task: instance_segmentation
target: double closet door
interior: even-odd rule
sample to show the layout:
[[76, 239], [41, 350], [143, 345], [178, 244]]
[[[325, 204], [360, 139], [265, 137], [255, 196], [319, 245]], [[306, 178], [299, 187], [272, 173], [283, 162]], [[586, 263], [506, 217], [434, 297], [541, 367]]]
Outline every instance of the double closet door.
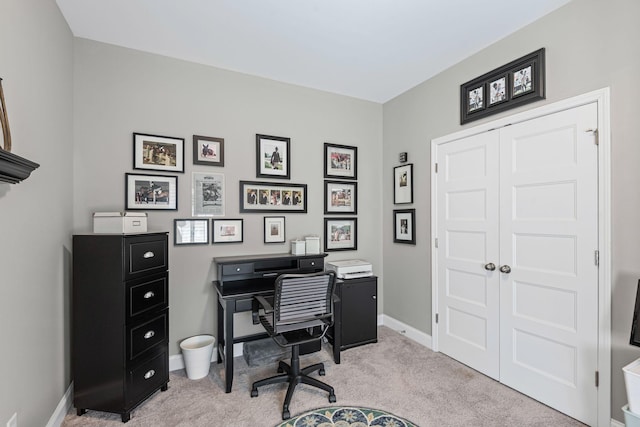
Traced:
[[437, 146], [436, 205], [438, 346], [440, 351], [505, 384], [590, 425], [597, 424], [597, 387], [596, 383], [598, 332], [598, 181], [597, 106], [593, 103]]

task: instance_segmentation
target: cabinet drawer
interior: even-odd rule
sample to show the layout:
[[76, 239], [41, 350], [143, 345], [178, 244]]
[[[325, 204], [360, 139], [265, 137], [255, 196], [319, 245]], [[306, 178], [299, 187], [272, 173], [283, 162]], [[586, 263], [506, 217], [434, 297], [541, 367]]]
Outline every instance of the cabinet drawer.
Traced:
[[162, 236], [138, 237], [125, 240], [125, 252], [127, 255], [127, 277], [163, 271], [168, 269], [167, 256], [167, 240], [166, 235]]
[[310, 258], [300, 259], [299, 262], [299, 268], [302, 269], [317, 269], [321, 270], [324, 269], [324, 258], [320, 257], [321, 258]]
[[235, 305], [235, 312], [247, 311], [251, 311], [252, 309], [252, 304], [253, 298], [244, 298], [246, 299], [242, 299], [236, 300]]
[[254, 263], [242, 263], [240, 264], [230, 264], [222, 266], [223, 275], [231, 275], [250, 274], [254, 272]]
[[139, 401], [155, 391], [160, 387], [168, 382], [168, 357], [166, 349], [159, 354], [150, 358], [150, 359], [139, 364], [128, 371], [127, 386], [127, 404], [130, 405]]
[[127, 299], [128, 315], [132, 317], [154, 309], [161, 309], [167, 306], [168, 302], [168, 278], [166, 272], [164, 275], [151, 279], [145, 279], [134, 282], [127, 283], [128, 292]]
[[168, 337], [168, 309], [160, 315], [152, 319], [145, 322], [128, 328], [129, 332], [129, 359], [133, 359], [137, 357], [141, 354], [159, 344], [166, 342]]

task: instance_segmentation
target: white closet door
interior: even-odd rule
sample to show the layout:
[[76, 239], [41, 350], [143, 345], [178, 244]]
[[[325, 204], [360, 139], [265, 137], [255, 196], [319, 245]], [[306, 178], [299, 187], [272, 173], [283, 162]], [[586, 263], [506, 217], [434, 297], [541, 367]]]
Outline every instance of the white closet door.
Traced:
[[597, 425], [597, 390], [595, 384], [595, 373], [597, 366], [598, 275], [596, 261], [596, 251], [598, 247], [598, 150], [592, 130], [597, 128], [597, 112], [595, 103], [503, 128], [500, 132], [500, 264], [511, 269], [510, 273], [500, 273], [500, 378], [501, 382], [590, 425]]
[[441, 351], [491, 377], [497, 379], [499, 374], [499, 272], [485, 269], [485, 265], [492, 263], [497, 265], [499, 252], [498, 213], [499, 166], [498, 137], [497, 132], [489, 132], [440, 146], [438, 150], [437, 198], [438, 202], [438, 295], [438, 344]]

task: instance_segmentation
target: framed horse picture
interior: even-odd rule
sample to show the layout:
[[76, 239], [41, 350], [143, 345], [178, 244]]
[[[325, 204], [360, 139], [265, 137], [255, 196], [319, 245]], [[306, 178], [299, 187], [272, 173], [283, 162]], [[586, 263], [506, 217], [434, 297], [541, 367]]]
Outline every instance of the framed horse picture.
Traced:
[[210, 137], [197, 135], [193, 135], [193, 164], [212, 166], [224, 166], [224, 139], [222, 138]]
[[125, 173], [125, 205], [127, 210], [177, 210], [177, 176], [146, 175]]

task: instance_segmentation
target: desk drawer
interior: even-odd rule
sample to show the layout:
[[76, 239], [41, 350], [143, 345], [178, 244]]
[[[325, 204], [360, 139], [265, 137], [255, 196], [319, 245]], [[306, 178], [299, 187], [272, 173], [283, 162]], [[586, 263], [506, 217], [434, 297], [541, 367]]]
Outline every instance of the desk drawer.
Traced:
[[159, 236], [149, 236], [129, 238], [125, 239], [125, 248], [127, 267], [126, 273], [128, 278], [132, 276], [143, 274], [150, 274], [156, 272], [160, 272], [168, 269], [167, 242], [166, 235]]
[[310, 258], [300, 259], [299, 262], [299, 268], [302, 269], [312, 269], [323, 270], [324, 268], [324, 260], [323, 256], [318, 258]]
[[136, 402], [150, 394], [168, 382], [168, 357], [166, 349], [159, 354], [129, 370], [127, 381], [128, 385], [127, 390], [127, 404], [130, 405]]
[[159, 344], [167, 342], [168, 336], [168, 310], [165, 310], [162, 314], [143, 323], [126, 329], [129, 329], [129, 359], [133, 359], [150, 349]]
[[238, 264], [230, 264], [222, 266], [223, 274], [224, 276], [231, 275], [252, 274], [254, 271], [254, 263], [240, 263]]
[[168, 304], [168, 278], [166, 273], [161, 276], [150, 279], [145, 279], [127, 283], [128, 293], [127, 298], [128, 316], [132, 317], [154, 309], [158, 309], [165, 308]]
[[247, 311], [251, 311], [252, 309], [252, 304], [253, 298], [246, 298], [244, 299], [240, 299], [235, 301], [235, 312]]

